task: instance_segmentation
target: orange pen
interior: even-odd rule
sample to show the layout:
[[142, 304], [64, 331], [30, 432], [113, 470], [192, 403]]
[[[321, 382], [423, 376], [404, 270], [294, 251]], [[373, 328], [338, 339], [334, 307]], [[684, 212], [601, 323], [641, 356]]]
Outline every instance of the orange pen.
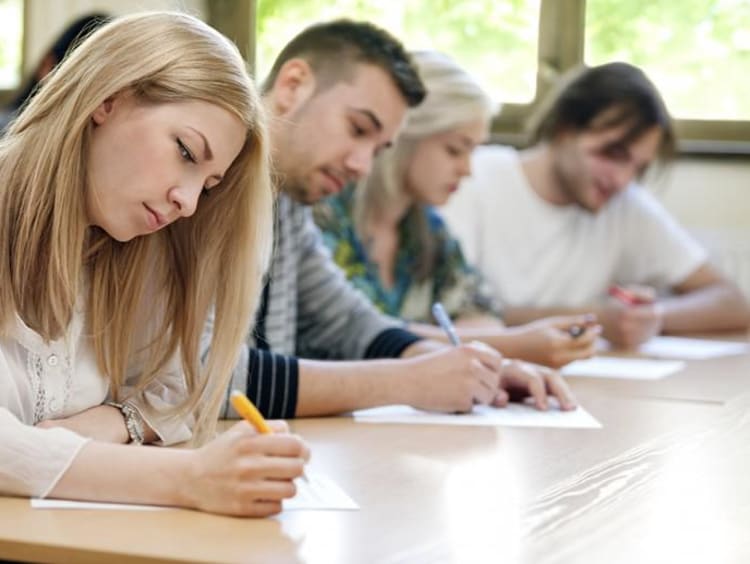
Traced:
[[258, 410], [245, 394], [238, 390], [233, 390], [230, 396], [230, 400], [235, 410], [261, 434], [271, 434], [274, 432]]
[[[261, 434], [273, 434], [273, 430], [268, 424], [260, 412], [244, 393], [238, 390], [233, 390], [230, 395], [230, 400], [235, 410]], [[301, 479], [309, 483], [309, 479], [303, 471]]]

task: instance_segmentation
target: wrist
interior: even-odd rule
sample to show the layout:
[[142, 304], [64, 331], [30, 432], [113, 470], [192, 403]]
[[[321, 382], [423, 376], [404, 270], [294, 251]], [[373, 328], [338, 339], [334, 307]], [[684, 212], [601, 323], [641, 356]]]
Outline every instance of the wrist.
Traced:
[[119, 403], [113, 402], [107, 402], [108, 406], [118, 409], [123, 419], [128, 438], [127, 442], [140, 445], [145, 443], [145, 426], [143, 418], [138, 410], [128, 402]]
[[423, 339], [418, 341], [417, 341], [405, 348], [399, 357], [403, 359], [411, 358], [441, 350], [449, 345], [432, 339]]
[[195, 495], [200, 478], [199, 465], [199, 455], [200, 449], [175, 449], [175, 465], [174, 480], [171, 481], [174, 486], [171, 496], [173, 500], [172, 504], [176, 506], [198, 509], [199, 507], [198, 499]]

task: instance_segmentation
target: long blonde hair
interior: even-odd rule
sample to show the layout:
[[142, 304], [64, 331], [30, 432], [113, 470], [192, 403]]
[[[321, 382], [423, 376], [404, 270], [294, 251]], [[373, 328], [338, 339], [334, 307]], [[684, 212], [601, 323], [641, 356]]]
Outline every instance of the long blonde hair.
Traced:
[[[269, 148], [262, 105], [237, 49], [225, 37], [190, 15], [174, 13], [143, 13], [117, 19], [93, 33], [46, 79], [42, 88], [10, 128], [0, 147], [0, 326], [5, 332], [15, 314], [48, 341], [63, 336], [71, 320], [78, 296], [85, 292], [86, 323], [93, 340], [98, 366], [109, 379], [116, 398], [135, 357], [145, 358], [138, 388], [146, 388], [175, 355], [180, 355], [189, 397], [175, 410], [175, 416], [196, 415], [196, 437], [200, 440], [212, 433], [225, 387], [258, 300], [271, 245], [273, 193], [269, 173]], [[92, 113], [105, 99], [128, 90], [144, 105], [205, 100], [236, 115], [248, 130], [244, 146], [219, 185], [200, 201], [194, 216], [177, 221], [155, 234], [120, 243], [96, 227], [89, 227], [86, 215], [87, 163]], [[204, 370], [200, 370], [199, 341], [211, 305], [215, 305], [215, 322], [209, 357]]]
[[[480, 119], [489, 123], [490, 118], [499, 108], [470, 74], [451, 58], [444, 54], [434, 51], [416, 51], [411, 54], [427, 90], [426, 96], [421, 104], [408, 110], [404, 125], [392, 147], [382, 152], [375, 160], [370, 174], [359, 182], [355, 192], [354, 221], [360, 236], [364, 237], [364, 230], [373, 216], [388, 208], [391, 202], [403, 193], [406, 170], [418, 143], [423, 139]], [[414, 223], [409, 226], [418, 230], [418, 238], [423, 252], [414, 263], [414, 274], [418, 282], [428, 278], [434, 262], [434, 244], [421, 215], [412, 208], [411, 212]]]

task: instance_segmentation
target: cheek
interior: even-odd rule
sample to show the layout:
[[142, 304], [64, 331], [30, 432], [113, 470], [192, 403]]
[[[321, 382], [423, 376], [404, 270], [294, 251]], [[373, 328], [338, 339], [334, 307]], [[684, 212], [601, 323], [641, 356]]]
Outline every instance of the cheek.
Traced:
[[441, 155], [430, 146], [422, 147], [418, 147], [413, 156], [410, 166], [411, 178], [414, 183], [428, 188], [442, 177], [444, 177], [446, 168], [445, 164], [447, 157]]

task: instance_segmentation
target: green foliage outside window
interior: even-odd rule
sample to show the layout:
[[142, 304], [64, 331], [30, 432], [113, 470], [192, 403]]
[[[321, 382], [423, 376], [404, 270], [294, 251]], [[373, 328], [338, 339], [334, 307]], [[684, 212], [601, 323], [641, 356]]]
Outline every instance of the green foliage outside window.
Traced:
[[625, 60], [643, 67], [663, 94], [672, 113], [678, 118], [728, 120], [750, 120], [750, 0], [676, 0], [668, 1], [638, 0], [588, 0], [586, 4], [586, 63], [597, 64], [613, 60]]
[[508, 0], [504, 1], [468, 0], [408, 0], [394, 1], [372, 0], [339, 0], [335, 3], [328, 0], [259, 0], [257, 4], [257, 62], [258, 76], [261, 80], [268, 71], [276, 55], [287, 41], [311, 23], [342, 17], [366, 19], [383, 27], [402, 40], [409, 49], [436, 49], [451, 55], [473, 73], [496, 99], [505, 102], [527, 103], [534, 99], [536, 86], [538, 29], [540, 0]]

